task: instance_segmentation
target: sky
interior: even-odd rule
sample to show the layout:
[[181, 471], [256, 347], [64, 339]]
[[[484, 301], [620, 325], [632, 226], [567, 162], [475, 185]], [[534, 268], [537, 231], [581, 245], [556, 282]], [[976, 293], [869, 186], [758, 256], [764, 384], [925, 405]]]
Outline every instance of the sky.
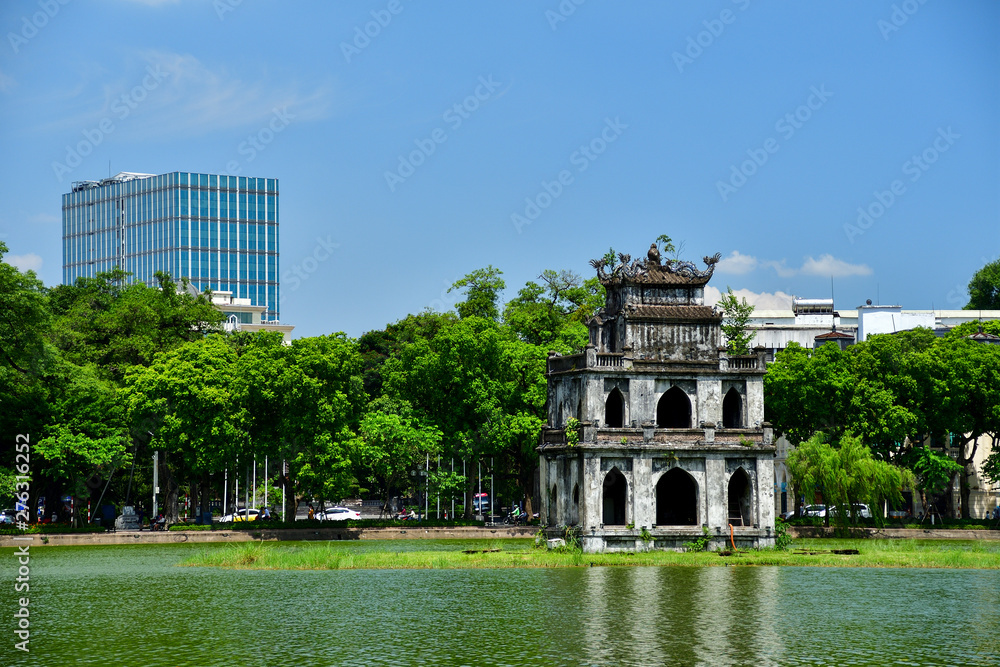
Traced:
[[449, 311], [462, 296], [448, 287], [473, 270], [491, 265], [503, 271], [508, 299], [547, 268], [593, 276], [588, 261], [613, 248], [640, 258], [661, 233], [670, 236], [690, 261], [722, 253], [707, 296], [732, 286], [763, 308], [790, 307], [791, 297], [834, 298], [839, 309], [852, 309], [868, 300], [913, 309], [958, 309], [967, 302], [966, 284], [977, 269], [1000, 256], [1000, 3], [927, 0], [785, 3], [719, 0], [687, 3], [545, 0], [537, 2], [433, 2], [410, 0], [281, 3], [258, 0], [6, 0], [0, 4], [0, 197], [0, 238], [9, 248], [8, 261], [56, 286], [61, 279], [61, 197], [75, 180], [95, 180], [123, 170], [153, 174], [182, 170], [280, 179], [281, 321], [295, 326], [293, 338], [343, 331], [353, 337], [427, 309]]

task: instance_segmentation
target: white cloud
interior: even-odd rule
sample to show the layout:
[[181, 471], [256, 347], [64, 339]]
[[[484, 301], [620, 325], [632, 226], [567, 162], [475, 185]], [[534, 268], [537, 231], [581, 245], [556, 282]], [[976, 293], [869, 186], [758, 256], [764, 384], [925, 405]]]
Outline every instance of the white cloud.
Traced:
[[759, 262], [755, 257], [741, 254], [738, 250], [734, 250], [729, 256], [724, 258], [717, 264], [716, 271], [727, 274], [742, 275], [750, 272], [757, 268]]
[[[780, 291], [773, 293], [764, 292], [756, 293], [746, 289], [733, 290], [738, 299], [745, 299], [758, 310], [791, 310], [793, 296]], [[705, 286], [705, 297], [706, 305], [716, 305], [721, 298], [722, 292], [713, 286]]]
[[24, 272], [31, 270], [35, 271], [36, 273], [40, 271], [42, 264], [42, 259], [39, 255], [32, 253], [24, 255], [7, 255], [4, 261]]
[[788, 267], [786, 259], [776, 260], [762, 259], [752, 256], [742, 254], [738, 251], [734, 250], [730, 255], [719, 262], [716, 269], [721, 273], [740, 275], [744, 275], [761, 267], [773, 269], [780, 278], [788, 278], [799, 275], [843, 277], [868, 275], [872, 274], [872, 269], [865, 264], [853, 264], [836, 258], [829, 254], [823, 254], [817, 260], [810, 256], [805, 257], [801, 267]]
[[835, 258], [829, 254], [824, 254], [817, 260], [810, 256], [806, 258], [800, 270], [802, 274], [807, 275], [840, 277], [872, 275], [872, 269], [865, 264], [852, 264]]
[[233, 129], [254, 131], [267, 126], [277, 112], [286, 113], [292, 123], [327, 118], [334, 100], [333, 86], [327, 82], [306, 90], [296, 82], [266, 74], [248, 83], [232, 73], [224, 66], [208, 66], [193, 55], [159, 51], [145, 51], [136, 55], [128, 74], [103, 84], [98, 91], [94, 84], [99, 77], [87, 67], [81, 74], [81, 81], [63, 107], [81, 109], [79, 113], [67, 115], [38, 129], [45, 132], [77, 130], [96, 127], [103, 121], [113, 123], [115, 136], [141, 136], [145, 139], [172, 136], [193, 136]]

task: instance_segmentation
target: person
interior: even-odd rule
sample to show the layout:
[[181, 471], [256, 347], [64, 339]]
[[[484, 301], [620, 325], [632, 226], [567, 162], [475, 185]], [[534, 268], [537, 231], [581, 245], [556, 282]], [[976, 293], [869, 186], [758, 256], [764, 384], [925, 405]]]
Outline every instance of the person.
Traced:
[[157, 516], [155, 521], [151, 529], [154, 530], [163, 530], [165, 526], [165, 517], [161, 511]]
[[315, 514], [313, 506], [310, 503], [308, 506], [308, 517], [306, 517], [310, 520], [314, 519]]
[[268, 507], [264, 507], [263, 512], [261, 518], [263, 520], [269, 520], [271, 519], [271, 515]]

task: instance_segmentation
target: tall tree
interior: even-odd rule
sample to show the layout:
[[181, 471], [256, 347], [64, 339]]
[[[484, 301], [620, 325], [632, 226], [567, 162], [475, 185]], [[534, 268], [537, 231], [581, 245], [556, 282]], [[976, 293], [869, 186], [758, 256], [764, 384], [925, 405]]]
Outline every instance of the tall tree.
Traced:
[[563, 353], [574, 352], [583, 349], [589, 339], [586, 323], [604, 303], [604, 288], [595, 277], [585, 281], [580, 276], [570, 271], [545, 270], [539, 277], [541, 284], [529, 280], [516, 297], [505, 305], [503, 320], [524, 341]]
[[142, 283], [128, 283], [128, 273], [117, 269], [109, 272], [100, 273], [94, 278], [79, 278], [74, 285], [60, 285], [51, 290], [52, 308], [55, 316], [53, 342], [69, 360], [80, 365], [93, 362], [103, 375], [117, 382], [122, 380], [129, 366], [137, 365], [148, 366], [156, 354], [203, 337], [207, 333], [217, 330], [223, 314], [213, 306], [206, 295], [193, 295], [182, 289], [165, 273], [157, 273], [157, 287], [149, 287]]
[[1000, 258], [985, 265], [975, 273], [968, 286], [970, 300], [964, 308], [970, 310], [1000, 310]]
[[502, 277], [503, 272], [489, 265], [485, 268], [477, 269], [455, 282], [448, 291], [464, 289], [465, 300], [456, 304], [456, 308], [461, 318], [474, 317], [479, 317], [495, 321], [500, 317], [499, 303], [500, 293], [506, 288], [506, 284]]

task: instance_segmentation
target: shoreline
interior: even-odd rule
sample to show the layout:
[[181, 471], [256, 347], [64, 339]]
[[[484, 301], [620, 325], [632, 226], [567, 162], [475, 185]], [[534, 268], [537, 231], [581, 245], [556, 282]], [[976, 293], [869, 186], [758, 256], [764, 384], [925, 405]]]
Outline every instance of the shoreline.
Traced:
[[[33, 546], [84, 546], [138, 544], [212, 543], [237, 543], [255, 541], [275, 542], [288, 541], [333, 541], [419, 539], [521, 539], [534, 537], [540, 529], [536, 526], [499, 526], [409, 527], [353, 527], [284, 529], [188, 531], [127, 531], [100, 533], [85, 533], [0, 535], [0, 548], [9, 548], [29, 544]], [[992, 530], [872, 528], [863, 527], [851, 529], [849, 537], [860, 539], [906, 540], [911, 539], [940, 540], [1000, 540], [1000, 531]], [[789, 535], [794, 539], [835, 537], [835, 529], [809, 526], [789, 526]]]

